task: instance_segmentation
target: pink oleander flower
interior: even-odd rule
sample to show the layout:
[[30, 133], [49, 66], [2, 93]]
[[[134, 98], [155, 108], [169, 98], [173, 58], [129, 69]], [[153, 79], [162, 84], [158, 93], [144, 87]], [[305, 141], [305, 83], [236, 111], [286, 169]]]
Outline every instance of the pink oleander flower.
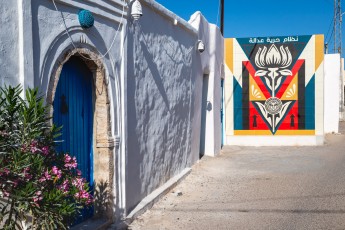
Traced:
[[58, 179], [60, 179], [62, 174], [61, 170], [60, 170], [55, 166], [53, 166], [52, 169], [52, 173], [57, 176]]
[[36, 147], [30, 147], [30, 151], [33, 153], [36, 153], [39, 149]]
[[19, 180], [17, 179], [13, 181], [13, 185], [15, 189], [18, 185], [19, 183]]
[[36, 140], [32, 140], [31, 144], [29, 145], [32, 147], [36, 147], [38, 143]]
[[58, 189], [62, 191], [64, 194], [68, 193], [69, 186], [69, 182], [66, 178], [62, 184], [63, 185], [58, 186]]
[[50, 180], [51, 178], [51, 176], [48, 171], [49, 170], [45, 171], [43, 176], [39, 179], [39, 182], [43, 182], [47, 180]]
[[32, 179], [33, 176], [31, 174], [27, 173], [25, 176], [25, 179], [28, 180]]
[[51, 176], [48, 171], [48, 169], [44, 174], [45, 178], [48, 180], [52, 179], [51, 178]]
[[39, 149], [37, 147], [37, 143], [39, 143], [35, 140], [33, 140], [30, 145], [30, 150], [32, 153], [36, 153]]
[[24, 143], [21, 148], [21, 151], [24, 152], [25, 152], [27, 147]]
[[4, 168], [3, 171], [4, 174], [9, 175], [10, 174], [10, 170], [6, 168]]
[[37, 195], [33, 197], [34, 205], [38, 207], [39, 207], [39, 206], [38, 202], [42, 200], [43, 199], [42, 194], [42, 192], [40, 191], [38, 191], [34, 194]]
[[8, 175], [9, 175], [10, 171], [9, 169], [5, 168], [3, 168], [1, 172], [0, 170], [0, 176], [5, 175], [3, 174]]
[[77, 178], [72, 181], [72, 185], [76, 187], [80, 190], [83, 190], [85, 183], [84, 184], [84, 179], [82, 178]]
[[49, 147], [48, 146], [44, 146], [44, 148], [43, 146], [41, 150], [43, 154], [43, 155], [47, 156], [49, 153]]
[[86, 200], [90, 199], [90, 195], [87, 191], [83, 190], [82, 190], [77, 193], [75, 195], [76, 198], [84, 199], [88, 199]]
[[81, 176], [82, 174], [82, 172], [78, 169], [76, 169], [77, 176]]
[[39, 191], [35, 192], [35, 197], [34, 195], [33, 200], [36, 206], [38, 205], [37, 202], [42, 200], [43, 199], [42, 195], [42, 191]]
[[70, 161], [66, 162], [66, 157], [65, 160], [65, 164], [64, 166], [69, 169], [76, 169], [77, 167], [77, 162], [76, 157], [71, 158], [69, 155], [69, 160]]
[[30, 167], [26, 167], [25, 169], [24, 167], [23, 173], [24, 177], [26, 180], [30, 180], [32, 177], [33, 176], [29, 173]]
[[92, 203], [93, 203], [93, 199], [90, 195], [89, 197], [86, 201], [87, 206], [88, 205]]
[[25, 167], [23, 171], [23, 174], [27, 173], [30, 169], [30, 167]]
[[69, 163], [72, 158], [71, 157], [71, 156], [66, 153], [65, 155], [64, 153], [64, 161], [65, 163]]
[[81, 193], [81, 198], [85, 199], [89, 199], [90, 194], [86, 191], [84, 189]]

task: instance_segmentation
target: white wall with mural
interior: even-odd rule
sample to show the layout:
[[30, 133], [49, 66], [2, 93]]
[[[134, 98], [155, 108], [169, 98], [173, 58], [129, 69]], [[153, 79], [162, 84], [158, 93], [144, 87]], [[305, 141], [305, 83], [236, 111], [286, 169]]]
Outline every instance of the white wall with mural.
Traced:
[[257, 146], [272, 145], [322, 145], [324, 140], [324, 112], [323, 108], [324, 96], [324, 40], [323, 35], [305, 35], [303, 36], [282, 36], [272, 37], [230, 38], [225, 40], [225, 59], [226, 65], [225, 70], [226, 74], [225, 81], [226, 127], [227, 145], [253, 145]]
[[189, 23], [198, 30], [199, 41], [205, 46], [205, 50], [201, 54], [201, 66], [198, 73], [199, 77], [198, 82], [199, 89], [195, 91], [202, 93], [196, 97], [195, 105], [201, 105], [200, 112], [195, 114], [201, 116], [194, 120], [201, 126], [196, 125], [196, 127], [200, 127], [200, 137], [196, 137], [200, 144], [200, 155], [214, 156], [219, 154], [221, 150], [222, 139], [221, 120], [221, 111], [222, 91], [221, 82], [224, 77], [224, 39], [220, 32], [219, 28], [215, 24], [210, 24], [204, 16], [200, 12], [196, 12], [190, 18]]

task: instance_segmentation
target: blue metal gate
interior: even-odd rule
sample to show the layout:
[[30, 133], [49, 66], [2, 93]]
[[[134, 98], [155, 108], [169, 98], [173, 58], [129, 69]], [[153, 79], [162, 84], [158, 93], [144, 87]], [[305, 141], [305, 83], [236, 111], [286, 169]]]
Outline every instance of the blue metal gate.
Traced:
[[[93, 110], [92, 73], [81, 59], [77, 57], [71, 57], [64, 65], [61, 73], [55, 95], [54, 104], [53, 122], [58, 126], [62, 126], [62, 136], [58, 138], [64, 141], [58, 145], [58, 152], [67, 152], [72, 156], [76, 156], [78, 163], [78, 169], [82, 171], [83, 177], [87, 179], [91, 187], [93, 186]], [[83, 218], [76, 222], [80, 222], [92, 216], [93, 210], [83, 211]]]

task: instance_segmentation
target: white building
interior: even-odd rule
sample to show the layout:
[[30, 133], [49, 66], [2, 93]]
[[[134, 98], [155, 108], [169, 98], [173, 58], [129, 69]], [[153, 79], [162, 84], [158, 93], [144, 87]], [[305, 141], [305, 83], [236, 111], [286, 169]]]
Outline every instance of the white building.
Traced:
[[[45, 95], [55, 122], [64, 126], [63, 135], [66, 144], [61, 149], [77, 156], [86, 177], [99, 188], [103, 182], [110, 197], [106, 204], [96, 204], [96, 213], [109, 219], [109, 223], [122, 221], [129, 215], [133, 217], [151, 195], [164, 192], [164, 187], [171, 183], [170, 178], [181, 178], [199, 158], [199, 154], [214, 155], [220, 153], [220, 102], [223, 59], [223, 39], [216, 26], [210, 25], [200, 13], [193, 14], [190, 24], [152, 0], [141, 0], [142, 10], [142, 17], [136, 21], [131, 17], [131, 7], [135, 1], [111, 0], [104, 1], [98, 0], [77, 1], [61, 0], [13, 0], [0, 2], [1, 23], [0, 40], [0, 86], [22, 84], [24, 88], [37, 87]], [[203, 106], [203, 89], [209, 88], [204, 98], [208, 104]], [[198, 50], [202, 45], [199, 40], [205, 44], [206, 50], [202, 53]], [[205, 127], [204, 134], [200, 135], [201, 127]], [[205, 114], [205, 120], [201, 119], [201, 114]]]

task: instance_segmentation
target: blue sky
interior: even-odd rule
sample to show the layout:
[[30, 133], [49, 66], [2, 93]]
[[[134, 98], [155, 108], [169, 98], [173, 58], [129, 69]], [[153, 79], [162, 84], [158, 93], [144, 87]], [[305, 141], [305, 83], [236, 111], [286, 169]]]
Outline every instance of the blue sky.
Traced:
[[[225, 0], [225, 22], [224, 33], [225, 37], [238, 37], [280, 36], [297, 35], [324, 34], [325, 38], [328, 33], [329, 46], [332, 47], [333, 40], [331, 36], [333, 24], [329, 27], [333, 19], [333, 0], [288, 0], [284, 1], [278, 0]], [[176, 14], [188, 21], [191, 15], [196, 11], [201, 11], [208, 21], [216, 24], [217, 20], [219, 0], [156, 0], [161, 4]], [[329, 50], [332, 54], [333, 48]], [[345, 11], [345, 6], [342, 10]]]

